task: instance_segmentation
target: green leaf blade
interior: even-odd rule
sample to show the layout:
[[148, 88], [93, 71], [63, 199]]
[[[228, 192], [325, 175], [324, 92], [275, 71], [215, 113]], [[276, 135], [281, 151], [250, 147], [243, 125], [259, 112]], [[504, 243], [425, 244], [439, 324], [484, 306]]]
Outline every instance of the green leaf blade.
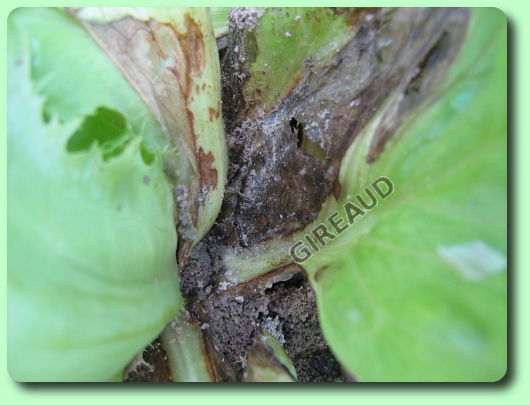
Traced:
[[468, 38], [458, 60], [437, 97], [429, 106], [407, 122], [374, 164], [366, 164], [354, 150], [342, 165], [341, 178], [345, 180], [347, 194], [356, 195], [380, 175], [388, 176], [395, 185], [395, 192], [339, 237], [340, 242], [331, 245], [306, 263], [317, 293], [323, 329], [329, 343], [341, 362], [361, 381], [498, 381], [506, 373], [507, 323], [506, 246], [506, 186], [506, 19], [493, 9], [475, 10]]
[[[12, 16], [10, 20], [8, 64], [8, 239], [8, 370], [16, 381], [105, 381], [119, 373], [131, 358], [157, 335], [174, 315], [181, 304], [178, 286], [175, 252], [177, 241], [173, 218], [173, 201], [170, 186], [163, 172], [160, 156], [147, 166], [140, 153], [142, 138], [134, 136], [120, 153], [105, 161], [101, 148], [94, 144], [88, 149], [71, 153], [67, 151], [67, 142], [81, 125], [82, 117], [66, 119], [62, 124], [56, 114], [51, 114], [47, 122], [42, 119], [46, 99], [35, 92], [36, 83], [30, 79], [29, 39], [17, 24], [21, 21]], [[109, 128], [115, 117], [112, 113], [105, 123], [102, 128]]]

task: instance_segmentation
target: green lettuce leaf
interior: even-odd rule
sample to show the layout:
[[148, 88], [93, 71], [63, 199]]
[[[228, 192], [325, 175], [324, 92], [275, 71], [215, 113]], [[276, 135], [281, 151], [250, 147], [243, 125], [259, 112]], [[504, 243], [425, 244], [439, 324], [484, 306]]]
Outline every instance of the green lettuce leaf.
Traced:
[[[59, 51], [61, 45], [83, 36], [82, 28], [65, 14], [55, 10], [17, 9], [9, 18], [8, 88], [8, 370], [16, 381], [101, 381], [114, 378], [134, 355], [153, 339], [176, 313], [182, 301], [179, 294], [175, 253], [177, 240], [174, 223], [174, 205], [170, 186], [162, 170], [161, 144], [156, 140], [161, 131], [155, 127], [155, 121], [132, 88], [118, 95], [128, 85], [113, 64], [98, 57], [102, 51], [88, 38], [77, 43], [80, 60], [74, 67], [63, 61], [74, 53]], [[43, 45], [42, 31], [32, 29], [31, 21], [37, 23], [39, 15], [48, 17], [48, 35], [55, 35], [56, 42]], [[144, 139], [152, 140], [151, 153], [145, 147]], [[61, 70], [49, 67], [64, 62]], [[110, 88], [108, 78], [116, 80]], [[79, 87], [70, 87], [76, 79]]]
[[[352, 145], [341, 166], [341, 182], [345, 195], [365, 197], [364, 189], [380, 176], [389, 177], [396, 190], [354, 223], [333, 242], [304, 264], [315, 287], [323, 331], [332, 349], [340, 360], [360, 381], [496, 381], [504, 377], [507, 362], [506, 207], [507, 173], [506, 68], [506, 18], [497, 9], [474, 9], [466, 43], [440, 91], [419, 111], [405, 123], [375, 163], [369, 165], [365, 159], [371, 135], [369, 127]], [[344, 218], [341, 208], [343, 201], [326, 209], [322, 219], [336, 210]]]

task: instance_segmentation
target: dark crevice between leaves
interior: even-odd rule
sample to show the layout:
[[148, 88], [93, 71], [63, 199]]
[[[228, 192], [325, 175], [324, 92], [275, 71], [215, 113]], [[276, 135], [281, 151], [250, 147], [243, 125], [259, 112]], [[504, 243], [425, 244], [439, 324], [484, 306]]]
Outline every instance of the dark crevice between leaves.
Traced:
[[126, 370], [123, 381], [126, 382], [171, 382], [172, 378], [168, 363], [167, 355], [161, 343], [159, 338], [157, 338], [149, 345], [146, 348], [141, 355], [141, 358], [139, 362], [134, 361]]
[[310, 137], [305, 136], [304, 131], [304, 124], [296, 120], [293, 116], [289, 122], [291, 133], [295, 134], [296, 138], [296, 147], [304, 152], [308, 155], [320, 159], [326, 159], [325, 151], [318, 145], [312, 141]]

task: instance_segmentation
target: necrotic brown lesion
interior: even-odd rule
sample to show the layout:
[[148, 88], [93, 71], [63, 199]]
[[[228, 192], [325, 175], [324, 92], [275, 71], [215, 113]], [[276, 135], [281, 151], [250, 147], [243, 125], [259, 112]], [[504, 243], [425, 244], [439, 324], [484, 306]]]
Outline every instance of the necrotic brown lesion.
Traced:
[[[233, 192], [227, 196], [222, 214], [218, 219], [227, 244], [249, 246], [265, 240], [287, 237], [312, 222], [327, 198], [339, 197], [341, 188], [337, 178], [342, 158], [368, 124], [378, 113], [383, 117], [373, 134], [367, 160], [372, 163], [379, 158], [404, 121], [435, 97], [465, 38], [470, 11], [462, 8], [395, 9], [379, 8], [360, 11], [351, 19], [352, 39], [327, 63], [313, 66], [288, 95], [278, 100], [278, 105], [269, 113], [264, 115], [249, 107], [254, 101], [245, 99], [245, 81], [230, 72], [234, 61], [227, 56], [222, 60], [223, 117], [231, 117], [225, 122], [232, 165], [229, 169], [228, 186]], [[245, 49], [253, 34], [233, 28], [228, 34], [230, 44]], [[238, 69], [249, 72], [250, 59], [238, 64]]]
[[420, 60], [407, 75], [409, 81], [405, 80], [399, 91], [396, 103], [385, 111], [381, 122], [375, 131], [366, 160], [369, 164], [375, 162], [384, 150], [387, 143], [397, 131], [403, 122], [427, 101], [436, 97], [436, 89], [442, 82], [459, 51], [465, 35], [467, 24], [467, 20], [457, 28], [453, 26], [456, 22], [447, 26], [445, 30], [436, 34], [434, 43], [429, 47]]

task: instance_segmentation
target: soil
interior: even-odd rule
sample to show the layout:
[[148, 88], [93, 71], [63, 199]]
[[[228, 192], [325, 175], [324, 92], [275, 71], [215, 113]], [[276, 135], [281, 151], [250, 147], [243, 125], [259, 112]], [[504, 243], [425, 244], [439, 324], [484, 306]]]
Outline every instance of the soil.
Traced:
[[348, 378], [343, 374], [340, 365], [331, 352], [322, 334], [319, 324], [315, 299], [315, 295], [305, 277], [298, 275], [288, 281], [275, 284], [266, 294], [269, 301], [268, 309], [269, 311], [268, 318], [279, 319], [281, 331], [285, 339], [284, 349], [293, 362], [297, 371], [299, 382], [324, 382], [331, 381], [335, 382], [344, 381]]
[[[220, 263], [219, 248], [214, 237], [208, 235], [192, 252], [187, 264], [181, 271], [181, 287], [192, 320], [198, 323], [203, 333], [208, 355], [214, 366], [214, 377], [216, 381], [230, 382], [241, 381], [244, 376], [249, 351], [254, 347], [256, 335], [266, 332], [278, 340], [294, 364], [299, 382], [334, 382], [353, 381], [352, 377], [345, 373], [327, 345], [319, 324], [315, 295], [302, 269], [295, 265], [286, 266], [246, 283], [227, 286], [218, 280], [224, 270]], [[144, 350], [141, 358], [132, 361], [125, 374], [125, 382], [171, 382], [166, 353], [157, 339]]]
[[244, 373], [249, 350], [253, 347], [256, 334], [265, 331], [277, 339], [293, 362], [300, 382], [338, 382], [347, 380], [339, 364], [331, 352], [322, 334], [317, 314], [315, 295], [301, 268], [292, 265], [269, 273], [257, 279], [247, 283], [229, 286], [217, 282], [219, 276], [223, 271], [214, 238], [211, 237], [194, 249], [188, 263], [181, 271], [181, 288], [187, 299], [188, 309], [200, 324], [205, 338], [208, 344], [209, 355], [217, 366], [217, 378], [222, 381], [240, 381]]

